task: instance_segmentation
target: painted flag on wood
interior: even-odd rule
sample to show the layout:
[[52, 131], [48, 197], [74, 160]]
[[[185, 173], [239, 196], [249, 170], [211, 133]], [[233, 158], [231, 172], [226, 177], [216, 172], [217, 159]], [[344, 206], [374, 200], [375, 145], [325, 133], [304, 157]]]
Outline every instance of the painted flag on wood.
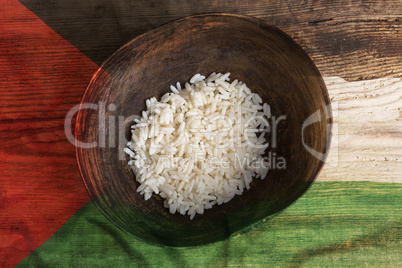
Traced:
[[[90, 201], [81, 181], [75, 158], [75, 148], [66, 139], [64, 131], [64, 119], [68, 111], [79, 102], [89, 81], [101, 62], [122, 45], [141, 32], [114, 32], [108, 39], [107, 29], [103, 29], [105, 36], [92, 36], [88, 31], [88, 40], [79, 39], [72, 27], [80, 27], [87, 13], [99, 18], [104, 16], [105, 7], [88, 5], [88, 10], [81, 10], [79, 14], [59, 11], [41, 18], [41, 5], [55, 5], [55, 2], [0, 0], [0, 222], [0, 267], [126, 267], [130, 266], [181, 267], [211, 267], [250, 266], [254, 267], [289, 266], [296, 267], [347, 266], [397, 267], [402, 265], [402, 188], [400, 183], [362, 182], [316, 182], [308, 192], [294, 204], [270, 221], [264, 221], [249, 230], [235, 235], [224, 241], [196, 248], [173, 248], [152, 246], [126, 234], [109, 222]], [[105, 45], [91, 49], [91, 43], [103, 41]], [[65, 27], [67, 18], [80, 18], [69, 22], [70, 27]], [[396, 170], [393, 175], [401, 173]]]

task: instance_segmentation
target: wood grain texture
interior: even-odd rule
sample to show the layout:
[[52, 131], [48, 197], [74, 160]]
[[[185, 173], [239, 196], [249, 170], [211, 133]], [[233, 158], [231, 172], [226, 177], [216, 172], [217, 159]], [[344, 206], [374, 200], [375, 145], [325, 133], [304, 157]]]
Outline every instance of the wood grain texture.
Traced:
[[64, 132], [64, 118], [73, 105], [79, 103], [87, 83], [98, 66], [62, 38], [22, 5], [17, 2], [0, 2], [0, 158], [0, 267], [12, 267], [49, 238], [55, 232], [80, 208], [90, 200], [82, 184], [76, 163], [74, 146], [67, 141]]
[[402, 182], [402, 81], [398, 78], [387, 78], [350, 82], [338, 77], [326, 77], [325, 80], [332, 102], [334, 118], [334, 131], [328, 162], [322, 171], [318, 179], [323, 180], [362, 180], [384, 182]]
[[[17, 2], [12, 0], [0, 0], [0, 132], [0, 238], [0, 255], [1, 265], [12, 266], [43, 242], [72, 214], [88, 200], [81, 183], [76, 165], [73, 146], [67, 142], [63, 132], [63, 120], [68, 110], [79, 103], [85, 87], [97, 67], [78, 51], [76, 47], [96, 63], [100, 64], [117, 49], [138, 35], [159, 25], [184, 16], [196, 13], [222, 11], [255, 16], [277, 26], [293, 37], [309, 54], [325, 76], [331, 97], [339, 100], [339, 122], [341, 154], [337, 168], [326, 165], [319, 178], [323, 180], [372, 180], [400, 182], [401, 175], [400, 122], [400, 80], [384, 80], [384, 84], [391, 83], [395, 88], [381, 86], [382, 80], [368, 81], [377, 88], [366, 90], [364, 82], [348, 84], [341, 79], [355, 80], [379, 77], [397, 78], [401, 76], [401, 22], [402, 6], [399, 0], [375, 1], [240, 1], [236, 0], [222, 1], [164, 1], [158, 0], [120, 1], [63, 1], [21, 0], [38, 18]], [[380, 96], [369, 96], [373, 91]], [[64, 199], [60, 192], [68, 194]], [[54, 30], [49, 29], [40, 19]]]
[[221, 1], [194, 0], [188, 1], [171, 0], [111, 1], [56, 1], [43, 5], [41, 0], [20, 0], [57, 32], [97, 63], [100, 64], [121, 46], [136, 36], [167, 22], [189, 15], [208, 12], [223, 12], [248, 15], [260, 18], [286, 32], [308, 52], [324, 76], [338, 76], [350, 80], [357, 80], [381, 77], [400, 77], [402, 73], [402, 5], [400, 0], [369, 1], [288, 0], [241, 1], [237, 0]]
[[[90, 203], [73, 216], [58, 232], [32, 254], [22, 261], [18, 267], [42, 267], [51, 265], [55, 267], [63, 266], [67, 263], [73, 267], [92, 267], [96, 266], [119, 267], [133, 266], [133, 261], [137, 266], [156, 267], [194, 267], [225, 267], [307, 267], [400, 267], [402, 235], [401, 231], [402, 217], [402, 184], [359, 182], [316, 182], [300, 199], [278, 216], [268, 221], [262, 222], [250, 231], [232, 236], [228, 240], [194, 248], [176, 248], [156, 247], [145, 243], [116, 228], [100, 214], [94, 204]], [[102, 250], [100, 243], [108, 245], [107, 250]]]

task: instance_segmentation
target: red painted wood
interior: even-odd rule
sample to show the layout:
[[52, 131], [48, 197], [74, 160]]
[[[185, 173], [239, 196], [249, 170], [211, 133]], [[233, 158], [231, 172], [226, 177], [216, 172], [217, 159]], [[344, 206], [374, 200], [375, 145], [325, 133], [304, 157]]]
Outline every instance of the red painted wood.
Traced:
[[90, 200], [81, 181], [75, 158], [74, 146], [67, 141], [64, 132], [64, 117], [73, 106], [79, 103], [86, 86], [98, 66], [61, 37], [17, 1], [0, 0], [0, 152], [0, 266], [10, 267], [16, 264], [45, 241], [55, 232], [80, 208]]

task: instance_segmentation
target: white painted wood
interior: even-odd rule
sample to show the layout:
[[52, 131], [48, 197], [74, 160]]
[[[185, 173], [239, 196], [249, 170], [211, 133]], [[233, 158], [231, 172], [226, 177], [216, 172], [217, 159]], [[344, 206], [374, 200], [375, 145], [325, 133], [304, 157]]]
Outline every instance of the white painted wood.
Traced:
[[331, 143], [331, 149], [326, 163], [317, 180], [322, 181], [344, 181], [348, 180], [359, 181], [402, 182], [402, 80], [398, 78], [387, 78], [349, 82], [339, 77], [324, 77], [333, 105], [334, 123], [334, 134]]

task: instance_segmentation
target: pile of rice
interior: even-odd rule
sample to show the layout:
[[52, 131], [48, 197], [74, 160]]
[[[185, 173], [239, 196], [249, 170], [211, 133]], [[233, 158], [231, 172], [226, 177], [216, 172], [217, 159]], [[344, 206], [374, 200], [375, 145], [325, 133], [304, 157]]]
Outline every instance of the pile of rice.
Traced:
[[268, 145], [264, 135], [269, 126], [267, 119], [271, 117], [270, 106], [262, 101], [261, 97], [253, 92], [243, 83], [237, 80], [230, 82], [229, 74], [213, 73], [207, 78], [199, 74], [194, 75], [183, 89], [179, 83], [170, 87], [172, 93], [166, 93], [159, 102], [155, 97], [146, 100], [147, 110], [142, 112], [142, 118], [136, 119], [132, 129], [132, 139], [124, 150], [130, 157], [130, 165], [140, 185], [137, 190], [148, 200], [154, 192], [165, 199], [164, 204], [172, 214], [177, 212], [183, 215], [188, 214], [192, 220], [196, 213], [203, 214], [204, 210], [228, 202], [236, 195], [241, 195], [245, 189], [249, 189], [253, 177], [264, 179], [268, 171], [268, 164], [263, 156]]

